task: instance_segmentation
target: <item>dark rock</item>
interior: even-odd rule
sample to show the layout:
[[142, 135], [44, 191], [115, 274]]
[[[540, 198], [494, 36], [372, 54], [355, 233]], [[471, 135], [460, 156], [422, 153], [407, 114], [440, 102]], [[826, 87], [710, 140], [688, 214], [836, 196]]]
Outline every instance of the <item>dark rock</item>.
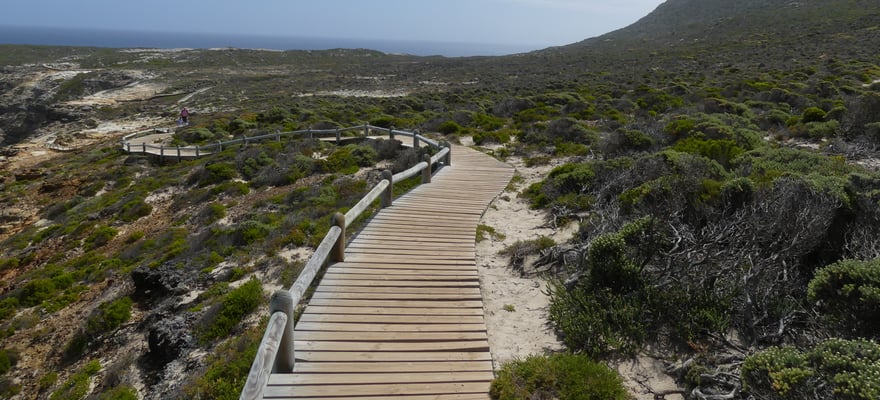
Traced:
[[178, 268], [172, 264], [167, 263], [155, 268], [150, 268], [143, 266], [136, 268], [131, 274], [135, 289], [135, 297], [142, 298], [153, 298], [160, 296], [182, 294], [188, 291], [186, 287], [191, 277], [183, 270]]
[[150, 361], [164, 365], [178, 358], [188, 349], [194, 347], [194, 340], [187, 327], [189, 324], [184, 317], [172, 317], [166, 314], [161, 316], [163, 318], [151, 326], [148, 333], [148, 343], [149, 351], [147, 356]]

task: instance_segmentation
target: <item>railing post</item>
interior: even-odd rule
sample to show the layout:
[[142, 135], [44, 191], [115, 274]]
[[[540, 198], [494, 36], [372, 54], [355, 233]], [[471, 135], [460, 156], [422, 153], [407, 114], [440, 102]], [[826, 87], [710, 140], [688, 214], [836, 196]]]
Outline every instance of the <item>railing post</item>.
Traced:
[[128, 142], [126, 142], [126, 146], [128, 154], [129, 153], [131, 153], [131, 144]]
[[383, 170], [381, 174], [382, 179], [389, 182], [388, 186], [383, 193], [381, 199], [381, 207], [383, 208], [390, 207], [393, 202], [393, 173], [389, 170]]
[[164, 162], [164, 145], [160, 145], [160, 163]]
[[365, 124], [364, 127], [364, 138], [367, 138], [369, 135], [369, 124]]
[[394, 140], [395, 139], [394, 128], [393, 126], [388, 129], [389, 133], [389, 138], [390, 140]]
[[279, 130], [276, 130], [276, 138], [277, 142], [281, 143], [281, 135]]
[[177, 154], [178, 162], [180, 162], [182, 161], [181, 154], [180, 146], [178, 145], [177, 144], [176, 149]]
[[339, 128], [337, 126], [335, 134], [336, 136], [336, 143], [338, 146], [341, 142], [341, 133]]
[[293, 372], [295, 361], [294, 338], [294, 307], [292, 295], [286, 290], [278, 290], [271, 296], [269, 311], [271, 315], [276, 312], [281, 312], [287, 315], [287, 321], [278, 350], [273, 368], [273, 372], [282, 373], [289, 373]]
[[223, 148], [222, 147], [222, 141], [219, 141], [218, 139], [218, 152], [222, 152]]
[[337, 226], [341, 229], [341, 233], [330, 253], [331, 262], [344, 262], [345, 258], [344, 251], [345, 253], [346, 229], [346, 222], [344, 214], [337, 212], [333, 218], [333, 226]]
[[413, 133], [413, 147], [414, 149], [418, 149], [419, 145], [419, 141], [418, 137], [419, 133], [419, 130], [414, 130]]
[[313, 139], [313, 137], [312, 128], [310, 128], [312, 127], [308, 128], [308, 133], [309, 139]]
[[198, 145], [196, 145], [195, 148], [195, 155], [196, 159], [200, 158], [200, 150]]
[[142, 142], [142, 153], [146, 154], [147, 153], [146, 146], [146, 142]]
[[444, 164], [447, 166], [451, 166], [452, 152], [451, 143], [447, 141], [444, 142], [444, 147], [448, 149], [448, 151], [446, 155], [444, 160]]
[[431, 161], [431, 156], [427, 154], [426, 153], [423, 157], [423, 161], [427, 162], [427, 166], [422, 172], [422, 183], [424, 184], [431, 183], [432, 166]]

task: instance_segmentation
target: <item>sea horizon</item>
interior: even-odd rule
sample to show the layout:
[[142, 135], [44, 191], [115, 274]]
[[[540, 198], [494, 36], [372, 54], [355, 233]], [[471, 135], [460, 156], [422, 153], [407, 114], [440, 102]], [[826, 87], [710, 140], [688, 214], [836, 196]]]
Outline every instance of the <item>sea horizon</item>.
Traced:
[[342, 48], [349, 49], [368, 49], [390, 54], [407, 54], [419, 56], [432, 56], [439, 55], [449, 57], [496, 56], [515, 54], [538, 50], [537, 46], [501, 44], [463, 43], [398, 40], [326, 38], [320, 37], [293, 37], [239, 34], [186, 33], [172, 32], [107, 30], [91, 29], [0, 26], [0, 44], [89, 47], [116, 48], [153, 48], [162, 49], [185, 48], [203, 49], [214, 48], [231, 48], [277, 50], [325, 50]]

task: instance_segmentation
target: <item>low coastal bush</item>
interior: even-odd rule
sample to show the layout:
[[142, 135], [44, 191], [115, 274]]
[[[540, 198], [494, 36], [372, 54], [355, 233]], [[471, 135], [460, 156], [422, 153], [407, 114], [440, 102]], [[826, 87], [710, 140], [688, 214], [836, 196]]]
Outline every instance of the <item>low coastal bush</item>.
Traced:
[[608, 367], [582, 355], [566, 354], [555, 354], [548, 356], [534, 356], [504, 364], [489, 388], [492, 399], [501, 400], [540, 399], [591, 400], [627, 400], [629, 396], [620, 376]]
[[745, 392], [757, 398], [766, 399], [827, 399], [874, 400], [880, 397], [880, 346], [876, 342], [861, 340], [830, 339], [810, 349], [800, 350], [790, 347], [772, 347], [750, 356], [744, 360], [741, 372]]
[[203, 374], [199, 374], [184, 385], [183, 391], [187, 398], [220, 399], [238, 399], [243, 388], [252, 363], [256, 355], [259, 344], [265, 328], [265, 322], [220, 345], [211, 354], [206, 361], [206, 366]]
[[880, 258], [871, 261], [843, 260], [819, 269], [808, 285], [808, 296], [810, 300], [816, 302], [819, 309], [832, 319], [842, 323], [852, 332], [863, 335], [876, 335], [880, 326]]
[[231, 332], [233, 328], [241, 322], [243, 318], [255, 310], [264, 301], [262, 286], [257, 279], [252, 279], [226, 294], [213, 312], [209, 312], [206, 317], [207, 321], [200, 334], [200, 338], [203, 342], [207, 342], [211, 340], [228, 336]]

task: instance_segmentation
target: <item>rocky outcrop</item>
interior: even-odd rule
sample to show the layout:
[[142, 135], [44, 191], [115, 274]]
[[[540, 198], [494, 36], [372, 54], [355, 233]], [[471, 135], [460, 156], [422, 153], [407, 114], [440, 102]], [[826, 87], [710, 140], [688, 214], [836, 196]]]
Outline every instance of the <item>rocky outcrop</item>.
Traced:
[[178, 295], [187, 293], [192, 282], [192, 275], [172, 264], [165, 263], [155, 268], [143, 266], [136, 268], [131, 274], [135, 289], [135, 298], [142, 300], [161, 300], [171, 295]]
[[194, 340], [189, 331], [190, 323], [183, 317], [176, 317], [166, 314], [158, 315], [159, 320], [151, 325], [148, 332], [148, 343], [149, 351], [146, 356], [150, 361], [160, 365], [166, 364], [174, 360], [183, 355], [186, 350], [194, 347]]
[[136, 71], [96, 71], [75, 69], [61, 70], [42, 66], [28, 65], [26, 66], [5, 66], [0, 75], [0, 126], [4, 127], [0, 133], [0, 146], [14, 145], [30, 138], [41, 128], [52, 123], [70, 124], [88, 120], [96, 111], [92, 105], [69, 102], [105, 90], [124, 87], [136, 81], [140, 77]]

